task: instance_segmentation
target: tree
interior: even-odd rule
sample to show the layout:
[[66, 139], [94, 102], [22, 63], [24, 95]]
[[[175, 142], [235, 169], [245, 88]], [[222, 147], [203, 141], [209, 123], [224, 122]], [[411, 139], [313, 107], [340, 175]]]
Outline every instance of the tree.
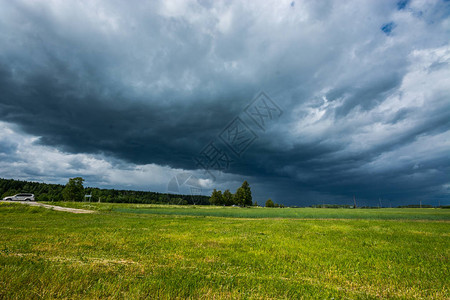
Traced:
[[265, 207], [275, 207], [275, 206], [274, 202], [270, 199], [268, 199], [265, 204]]
[[64, 200], [67, 201], [82, 201], [84, 196], [84, 190], [83, 183], [84, 179], [80, 177], [75, 177], [77, 178], [70, 178], [68, 182], [62, 192]]
[[224, 205], [229, 206], [233, 205], [234, 203], [234, 197], [232, 193], [227, 189], [228, 190], [225, 190], [222, 196], [224, 204]]
[[245, 198], [244, 194], [244, 190], [240, 187], [239, 187], [234, 195], [234, 203], [235, 205], [244, 206], [244, 198]]
[[253, 202], [252, 201], [252, 196], [250, 187], [247, 181], [244, 181], [241, 187], [238, 188], [235, 195], [235, 203], [242, 206], [252, 206]]
[[242, 187], [244, 191], [245, 198], [245, 202], [244, 200], [246, 206], [252, 206], [253, 202], [252, 199], [252, 195], [250, 187], [247, 181], [244, 181], [242, 185]]
[[222, 193], [221, 191], [216, 191], [218, 190], [214, 189], [210, 198], [210, 200], [209, 200], [212, 205], [223, 205], [224, 203]]

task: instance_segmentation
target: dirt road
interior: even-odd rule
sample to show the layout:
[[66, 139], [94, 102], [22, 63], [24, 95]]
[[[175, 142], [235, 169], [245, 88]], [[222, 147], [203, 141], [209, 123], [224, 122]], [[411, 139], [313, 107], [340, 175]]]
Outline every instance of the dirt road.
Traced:
[[64, 207], [52, 205], [29, 201], [0, 201], [2, 202], [6, 202], [17, 203], [26, 204], [32, 206], [40, 206], [48, 209], [52, 209], [57, 211], [61, 211], [75, 213], [80, 214], [91, 213], [95, 213], [95, 211], [91, 210], [80, 209]]

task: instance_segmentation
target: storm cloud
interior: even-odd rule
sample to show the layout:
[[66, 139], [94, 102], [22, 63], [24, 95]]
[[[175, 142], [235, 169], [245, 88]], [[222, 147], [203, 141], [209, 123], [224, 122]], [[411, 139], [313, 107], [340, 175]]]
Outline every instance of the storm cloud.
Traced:
[[[83, 175], [89, 185], [164, 191], [167, 182], [178, 172], [190, 172], [203, 180], [205, 192], [214, 187], [235, 189], [245, 179], [249, 180], [258, 203], [270, 198], [284, 204], [351, 203], [354, 194], [364, 205], [378, 204], [380, 199], [393, 205], [416, 202], [448, 204], [450, 195], [450, 2], [446, 1], [293, 1], [270, 1], [258, 2], [206, 1], [156, 1], [146, 2], [94, 1], [30, 1], [0, 2], [0, 143], [0, 176], [31, 180], [64, 181], [70, 176]], [[194, 160], [211, 141], [220, 141], [221, 132], [238, 116], [257, 136], [242, 154], [231, 156], [232, 162], [223, 171], [210, 169], [214, 179]], [[262, 90], [283, 112], [262, 130], [243, 111]]]

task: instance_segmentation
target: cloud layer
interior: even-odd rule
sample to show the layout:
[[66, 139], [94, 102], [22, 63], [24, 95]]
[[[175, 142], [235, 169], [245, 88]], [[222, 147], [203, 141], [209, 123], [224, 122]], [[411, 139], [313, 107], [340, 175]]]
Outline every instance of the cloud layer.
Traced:
[[[260, 202], [269, 197], [288, 204], [308, 204], [320, 202], [350, 202], [355, 193], [365, 204], [378, 203], [379, 198], [396, 203], [449, 201], [450, 192], [450, 42], [450, 2], [437, 1], [347, 1], [285, 1], [248, 2], [238, 1], [155, 1], [131, 5], [116, 1], [67, 2], [63, 1], [32, 1], [2, 2], [0, 12], [0, 117], [2, 122], [1, 176], [58, 181], [62, 176], [84, 175], [91, 184], [137, 188], [148, 186], [161, 191], [174, 173], [188, 171], [205, 180], [205, 189], [213, 187], [236, 188], [240, 181], [248, 178]], [[213, 182], [193, 160], [209, 142], [215, 140], [226, 126], [237, 116], [245, 116], [242, 111], [262, 89], [283, 109], [283, 114], [263, 131], [251, 126], [258, 137], [240, 157], [235, 157], [224, 173], [214, 171], [217, 180]]]

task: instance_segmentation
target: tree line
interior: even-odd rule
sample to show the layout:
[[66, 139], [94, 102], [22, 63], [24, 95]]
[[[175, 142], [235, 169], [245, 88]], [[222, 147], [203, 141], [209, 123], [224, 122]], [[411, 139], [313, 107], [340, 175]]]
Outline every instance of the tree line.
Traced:
[[279, 204], [272, 201], [273, 200], [269, 198], [265, 203], [265, 207], [269, 207], [269, 208], [273, 207], [278, 208], [282, 208], [286, 207], [282, 204]]
[[185, 205], [189, 204], [204, 205], [209, 205], [209, 197], [201, 195], [182, 195], [144, 191], [123, 190], [94, 188], [90, 187], [83, 187], [83, 180], [80, 176], [76, 178], [71, 178], [66, 185], [24, 181], [11, 179], [4, 179], [0, 178], [0, 192], [1, 198], [21, 193], [30, 193], [34, 194], [37, 201], [83, 201], [85, 195], [91, 195], [91, 201], [99, 202], [120, 203], [158, 204], [176, 204]]
[[244, 181], [242, 185], [237, 189], [236, 193], [232, 194], [228, 189], [223, 192], [219, 190], [214, 189], [209, 200], [210, 204], [214, 205], [223, 206], [230, 206], [234, 205], [241, 206], [247, 206], [258, 205], [252, 202], [252, 198], [251, 189], [247, 181]]

